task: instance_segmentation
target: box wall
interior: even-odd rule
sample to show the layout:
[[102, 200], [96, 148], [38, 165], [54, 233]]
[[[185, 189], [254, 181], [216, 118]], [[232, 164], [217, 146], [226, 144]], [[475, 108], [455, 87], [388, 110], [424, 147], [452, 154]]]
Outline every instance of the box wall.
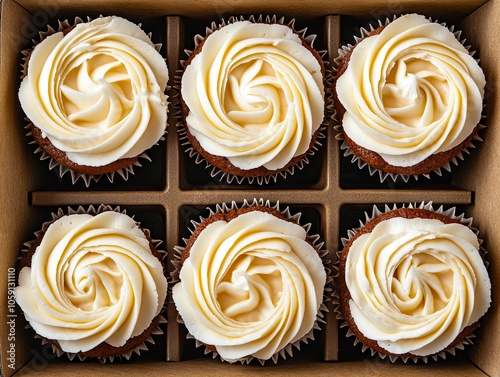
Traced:
[[[2, 136], [0, 140], [0, 159], [2, 166], [0, 173], [0, 232], [1, 258], [0, 279], [0, 340], [2, 371], [6, 377], [13, 373], [12, 360], [8, 360], [11, 343], [15, 346], [15, 368], [21, 367], [31, 356], [30, 351], [32, 339], [25, 340], [25, 322], [23, 316], [13, 317], [9, 300], [13, 299], [12, 291], [8, 291], [9, 283], [15, 277], [8, 274], [9, 268], [15, 268], [17, 256], [23, 242], [30, 236], [28, 230], [37, 220], [32, 219], [37, 210], [29, 206], [29, 194], [35, 187], [41, 176], [32, 168], [33, 162], [32, 149], [25, 147], [28, 140], [25, 135], [23, 116], [17, 97], [17, 90], [20, 80], [21, 47], [31, 38], [37, 35], [36, 20], [32, 19], [29, 13], [13, 1], [2, 1], [1, 48], [1, 101], [2, 106], [1, 115]], [[8, 322], [16, 323], [12, 330]]]
[[486, 113], [487, 117], [484, 121], [487, 127], [482, 134], [484, 141], [478, 144], [478, 150], [472, 151], [472, 158], [466, 160], [465, 164], [461, 166], [458, 184], [475, 192], [475, 200], [468, 213], [474, 217], [474, 223], [481, 231], [481, 236], [485, 241], [484, 246], [489, 252], [488, 256], [490, 273], [492, 281], [492, 305], [483, 322], [489, 324], [478, 331], [475, 346], [471, 348], [469, 354], [471, 358], [483, 371], [492, 376], [498, 376], [500, 372], [500, 359], [491, 355], [491, 350], [500, 349], [500, 307], [498, 299], [498, 287], [500, 287], [500, 235], [498, 221], [500, 214], [500, 148], [500, 95], [499, 91], [500, 75], [500, 57], [498, 53], [498, 41], [500, 37], [500, 29], [497, 24], [500, 17], [500, 1], [494, 0], [486, 4], [469, 16], [463, 24], [464, 32], [468, 42], [476, 49], [486, 76], [487, 84], [485, 95], [486, 101]]
[[312, 17], [323, 16], [329, 14], [357, 15], [361, 12], [372, 15], [372, 19], [388, 13], [394, 13], [413, 12], [419, 10], [436, 16], [447, 17], [461, 17], [470, 13], [486, 2], [486, 0], [457, 0], [453, 2], [439, 2], [432, 0], [411, 0], [393, 1], [373, 0], [368, 2], [363, 0], [341, 0], [335, 1], [313, 0], [305, 2], [301, 0], [288, 0], [284, 2], [271, 2], [267, 0], [254, 0], [250, 1], [238, 0], [234, 1], [212, 0], [157, 1], [145, 0], [141, 1], [131, 0], [112, 0], [108, 1], [92, 0], [81, 1], [72, 3], [63, 0], [53, 0], [49, 2], [40, 0], [20, 0], [19, 3], [32, 12], [50, 4], [59, 9], [67, 8], [69, 3], [74, 11], [82, 14], [87, 12], [91, 9], [98, 9], [102, 12], [112, 13], [119, 9], [122, 14], [130, 13], [135, 16], [168, 15], [177, 15], [193, 17], [225, 17], [232, 14], [253, 13], [260, 13], [264, 10], [269, 14], [275, 13], [287, 16], [294, 16], [306, 14]]
[[58, 376], [85, 377], [99, 375], [118, 377], [146, 376], [151, 377], [171, 376], [180, 377], [209, 377], [220, 376], [243, 377], [302, 377], [306, 376], [323, 377], [344, 377], [363, 376], [380, 377], [384, 376], [417, 377], [425, 376], [440, 377], [486, 377], [476, 367], [464, 359], [439, 363], [430, 366], [422, 363], [417, 365], [392, 364], [387, 360], [367, 359], [361, 362], [329, 363], [305, 360], [298, 357], [285, 364], [264, 366], [221, 363], [220, 360], [214, 360], [207, 358], [171, 363], [158, 362], [147, 364], [141, 363], [112, 365], [108, 363], [103, 365], [97, 363], [87, 364], [85, 368], [75, 366], [69, 363], [51, 363], [47, 367], [37, 370], [21, 371], [20, 376], [49, 377]]

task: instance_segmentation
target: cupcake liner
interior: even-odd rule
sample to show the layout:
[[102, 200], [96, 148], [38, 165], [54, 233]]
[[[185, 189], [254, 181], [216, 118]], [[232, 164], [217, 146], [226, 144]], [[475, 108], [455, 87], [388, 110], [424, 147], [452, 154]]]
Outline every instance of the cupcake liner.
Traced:
[[326, 139], [325, 132], [329, 123], [330, 114], [333, 109], [333, 95], [330, 89], [333, 84], [333, 76], [331, 73], [330, 63], [325, 58], [327, 51], [325, 50], [317, 51], [323, 62], [325, 71], [323, 79], [325, 88], [325, 115], [323, 121], [320, 126], [313, 144], [299, 161], [283, 170], [275, 172], [265, 176], [260, 176], [250, 177], [240, 176], [225, 172], [211, 164], [195, 150], [188, 138], [184, 123], [182, 119], [182, 108], [180, 103], [181, 93], [181, 82], [186, 62], [200, 44], [215, 31], [225, 26], [240, 21], [246, 20], [256, 23], [278, 24], [288, 26], [297, 34], [312, 48], [317, 35], [313, 34], [307, 35], [307, 28], [300, 30], [294, 29], [295, 19], [291, 19], [287, 24], [284, 17], [279, 18], [275, 15], [262, 15], [250, 15], [247, 20], [244, 16], [232, 16], [225, 20], [223, 18], [218, 26], [215, 21], [211, 23], [210, 27], [206, 27], [205, 36], [198, 34], [194, 36], [194, 46], [193, 50], [183, 50], [187, 56], [186, 60], [181, 60], [180, 62], [182, 69], [175, 71], [173, 88], [175, 92], [173, 96], [174, 116], [178, 121], [176, 125], [178, 132], [181, 145], [190, 158], [192, 158], [197, 165], [204, 163], [206, 169], [211, 168], [210, 176], [214, 179], [218, 177], [219, 181], [226, 181], [229, 185], [234, 181], [238, 184], [246, 183], [251, 184], [255, 182], [259, 185], [269, 184], [271, 182], [276, 183], [280, 176], [285, 179], [289, 175], [293, 175], [296, 169], [302, 170], [309, 162], [308, 158], [314, 155], [322, 145], [321, 139]]
[[[160, 314], [158, 317], [158, 323], [157, 325], [148, 338], [146, 338], [144, 342], [140, 344], [134, 349], [122, 354], [118, 355], [111, 355], [104, 358], [98, 358], [99, 362], [103, 364], [108, 362], [113, 363], [115, 359], [120, 360], [124, 359], [128, 361], [134, 354], [140, 355], [142, 351], [149, 351], [148, 344], [154, 345], [156, 344], [152, 336], [152, 335], [156, 335], [155, 336], [164, 334], [164, 332], [159, 326], [168, 322], [167, 321], [164, 316]], [[83, 361], [87, 359], [92, 359], [92, 357], [88, 357], [79, 353], [71, 353], [62, 351], [60, 347], [46, 339], [35, 333], [34, 339], [40, 339], [42, 346], [50, 344], [53, 353], [58, 357], [66, 355], [70, 361], [76, 360]], [[27, 326], [27, 328], [31, 328], [31, 326]]]
[[[372, 358], [376, 355], [382, 359], [388, 358], [393, 364], [398, 360], [402, 360], [405, 364], [408, 360], [412, 360], [415, 364], [420, 360], [424, 362], [424, 363], [428, 363], [429, 359], [430, 358], [436, 361], [439, 359], [445, 360], [447, 354], [452, 354], [450, 355], [455, 356], [457, 350], [464, 350], [466, 345], [470, 345], [474, 344], [473, 340], [476, 336], [474, 334], [470, 334], [452, 347], [444, 350], [436, 354], [428, 356], [422, 357], [403, 356], [393, 355], [388, 355], [380, 353], [366, 345], [361, 342], [355, 335], [349, 328], [346, 335], [348, 337], [355, 337], [353, 344], [356, 345], [360, 342], [362, 346], [362, 352], [370, 351]], [[342, 328], [348, 326], [344, 321], [340, 327]]]
[[[341, 237], [342, 249], [346, 245], [351, 238], [357, 234], [359, 230], [369, 222], [381, 215], [399, 208], [418, 209], [423, 209], [452, 218], [471, 229], [478, 238], [480, 247], [479, 251], [482, 255], [485, 266], [488, 267], [489, 263], [486, 259], [487, 251], [481, 246], [484, 241], [479, 236], [479, 230], [471, 225], [473, 221], [472, 217], [466, 218], [464, 213], [458, 214], [455, 206], [445, 210], [443, 205], [435, 208], [432, 202], [422, 202], [419, 204], [415, 203], [399, 206], [395, 204], [391, 207], [386, 204], [382, 211], [374, 204], [371, 215], [365, 211], [365, 220], [359, 220], [359, 227], [347, 230], [347, 237]], [[457, 350], [463, 350], [466, 345], [472, 345], [475, 337], [474, 333], [471, 333], [455, 344], [450, 346], [435, 354], [426, 356], [400, 355], [391, 355], [379, 352], [362, 342], [350, 328], [340, 308], [340, 300], [336, 291], [333, 300], [333, 310], [340, 324], [340, 328], [348, 327], [346, 337], [354, 337], [353, 344], [356, 345], [360, 343], [362, 347], [361, 351], [364, 353], [369, 350], [372, 357], [376, 355], [382, 359], [388, 358], [393, 363], [401, 359], [405, 364], [409, 359], [416, 363], [420, 360], [426, 363], [432, 358], [435, 362], [439, 359], [446, 359], [447, 354], [455, 355]], [[338, 264], [343, 250], [338, 250], [337, 255]]]
[[[54, 170], [61, 179], [67, 173], [70, 173], [72, 184], [76, 184], [80, 179], [84, 182], [86, 187], [89, 187], [92, 181], [97, 182], [105, 175], [111, 184], [114, 182], [115, 174], [119, 175], [124, 181], [128, 180], [130, 175], [134, 175], [134, 167], [142, 167], [140, 160], [152, 161], [146, 152], [141, 153], [132, 164], [108, 173], [100, 174], [87, 174], [78, 172], [67, 167], [61, 164], [48, 154], [43, 147], [39, 146], [34, 138], [31, 130], [34, 125], [27, 117], [25, 120], [28, 124], [24, 127], [27, 130], [26, 135], [30, 140], [29, 144], [38, 145], [33, 154], [40, 154], [40, 161], [49, 160], [49, 170]], [[38, 35], [38, 39], [32, 39], [33, 46], [21, 51], [22, 56], [21, 69], [21, 79], [27, 75], [27, 69], [28, 63], [31, 53], [36, 46], [49, 36], [85, 22], [83, 19], [77, 16], [71, 23], [68, 19], [62, 20], [57, 20], [57, 29], [49, 25], [46, 31], [39, 31]], [[159, 145], [159, 143], [165, 140], [165, 135], [167, 132], [167, 124], [166, 126], [163, 135], [153, 147]], [[155, 48], [159, 53], [162, 46], [162, 43], [156, 43]], [[152, 33], [147, 33], [148, 37], [152, 40]], [[91, 17], [87, 17], [87, 22], [93, 21]], [[141, 28], [141, 23], [137, 25]], [[166, 90], [169, 90], [168, 85]]]
[[[475, 133], [471, 142], [467, 145], [447, 162], [440, 167], [428, 173], [411, 175], [410, 174], [392, 173], [386, 172], [373, 167], [356, 155], [351, 149], [349, 145], [344, 139], [342, 132], [342, 122], [335, 108], [331, 117], [335, 124], [334, 129], [336, 132], [335, 138], [341, 142], [340, 149], [344, 152], [343, 157], [351, 157], [351, 163], [356, 164], [361, 171], [366, 166], [371, 177], [377, 173], [382, 184], [388, 177], [395, 183], [398, 179], [407, 182], [412, 178], [417, 181], [420, 175], [430, 180], [432, 172], [442, 177], [443, 173], [442, 169], [450, 173], [452, 169], [452, 165], [458, 166], [460, 160], [464, 160], [464, 154], [470, 154], [470, 149], [476, 149], [474, 142], [481, 142], [484, 140], [478, 135], [479, 130], [486, 128], [483, 123], [486, 118], [484, 114], [484, 109], [485, 105], [483, 100], [483, 111], [480, 122], [476, 127]], [[338, 50], [338, 56], [333, 60], [332, 71], [334, 77], [343, 58], [362, 40], [367, 37], [369, 33], [380, 27], [386, 26], [394, 20], [398, 18], [395, 14], [392, 19], [388, 18], [384, 21], [378, 20], [378, 25], [369, 24], [368, 29], [362, 26], [359, 30], [360, 36], [354, 35], [355, 45], [349, 44], [341, 46]], [[456, 38], [469, 52], [470, 56], [474, 56], [477, 51], [470, 51], [471, 46], [465, 44], [467, 39], [461, 39], [462, 30], [455, 31], [455, 25], [448, 27], [445, 22], [439, 24], [446, 27], [454, 34]], [[479, 63], [481, 59], [474, 59]], [[428, 19], [432, 22], [436, 22], [430, 18]]]
[[[274, 205], [268, 200], [254, 198], [251, 202], [245, 199], [242, 205], [238, 205], [234, 200], [230, 204], [224, 203], [215, 205], [215, 210], [207, 206], [209, 213], [206, 218], [200, 216], [198, 221], [191, 220], [192, 228], [188, 228], [191, 234], [206, 219], [213, 215], [221, 213], [226, 213], [232, 210], [257, 206], [267, 207], [278, 211], [288, 220], [303, 227], [307, 231], [307, 236], [306, 240], [311, 243], [318, 253], [323, 262], [327, 278], [326, 281], [323, 294], [323, 300], [316, 316], [316, 320], [310, 331], [302, 338], [286, 346], [273, 355], [270, 359], [276, 364], [280, 358], [286, 359], [288, 356], [293, 357], [293, 348], [300, 350], [301, 343], [309, 344], [308, 342], [315, 339], [314, 334], [314, 330], [321, 330], [321, 324], [325, 323], [324, 317], [328, 310], [326, 303], [331, 300], [331, 295], [333, 279], [329, 266], [331, 261], [327, 259], [330, 252], [322, 248], [324, 244], [319, 235], [311, 235], [308, 233], [311, 227], [310, 223], [304, 225], [300, 224], [301, 213], [291, 214], [289, 207], [282, 210], [278, 202]], [[196, 339], [193, 335], [188, 332], [186, 338], [195, 340], [195, 347], [205, 347], [204, 355], [211, 354], [214, 359], [218, 357], [223, 361], [232, 363], [239, 362], [242, 364], [248, 364], [255, 359], [263, 366], [267, 360], [257, 358], [251, 355], [241, 359], [232, 361], [223, 359], [215, 350], [210, 349], [202, 342]], [[172, 287], [180, 281], [179, 276], [180, 270], [182, 266], [181, 257], [185, 247], [178, 245], [174, 247], [174, 254], [171, 262], [175, 268], [171, 273], [172, 283]], [[177, 321], [180, 325], [184, 323], [179, 313]], [[183, 238], [183, 242], [187, 244], [189, 238]]]
[[[25, 242], [21, 251], [21, 256], [17, 259], [20, 260], [28, 253], [37, 240], [46, 232], [50, 225], [65, 215], [82, 214], [89, 214], [93, 216], [104, 212], [113, 211], [127, 215], [125, 210], [121, 210], [119, 206], [115, 207], [108, 205], [101, 204], [97, 208], [91, 205], [87, 208], [80, 206], [76, 209], [68, 207], [66, 214], [62, 208], [58, 208], [57, 212], [51, 212], [52, 219], [43, 223], [40, 229], [34, 232], [35, 239]], [[159, 326], [168, 322], [163, 315], [167, 307], [167, 299], [160, 313], [160, 314], [152, 320], [158, 322], [149, 336], [143, 342], [133, 349], [122, 354], [118, 355], [113, 355], [97, 358], [101, 363], [112, 362], [116, 359], [124, 359], [129, 360], [133, 354], [141, 355], [141, 351], [148, 351], [148, 344], [156, 344], [151, 335], [161, 335], [165, 333]], [[52, 352], [59, 357], [66, 355], [72, 362], [75, 358], [81, 361], [88, 359], [96, 359], [93, 357], [89, 357], [80, 353], [65, 352], [58, 346], [57, 342], [54, 342], [35, 333], [34, 338], [41, 340], [42, 345], [51, 344]], [[157, 252], [161, 255], [164, 272], [166, 276], [166, 265], [164, 261], [168, 252], [157, 247], [164, 242], [161, 240], [150, 238], [150, 230], [141, 227], [141, 229], [151, 241]], [[27, 323], [26, 328], [31, 328], [31, 324]], [[140, 227], [140, 222], [135, 223]]]

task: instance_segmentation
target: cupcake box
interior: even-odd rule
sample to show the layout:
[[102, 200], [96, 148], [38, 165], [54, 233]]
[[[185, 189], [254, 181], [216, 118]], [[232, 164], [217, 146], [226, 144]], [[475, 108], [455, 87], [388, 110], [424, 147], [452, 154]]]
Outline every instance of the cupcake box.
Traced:
[[[376, 1], [316, 1], [312, 4], [299, 1], [271, 4], [259, 1], [232, 3], [215, 0], [210, 1], [161, 3], [149, 0], [104, 2], [90, 0], [82, 2], [3, 0], [2, 5], [1, 42], [1, 160], [0, 180], [2, 260], [0, 301], [1, 315], [0, 328], [1, 370], [5, 376], [30, 374], [71, 376], [103, 372], [111, 376], [129, 374], [166, 375], [212, 374], [235, 375], [266, 373], [275, 376], [312, 373], [319, 375], [353, 375], [368, 376], [378, 373], [411, 376], [420, 373], [476, 376], [497, 375], [500, 363], [492, 351], [500, 346], [499, 314], [495, 294], [500, 274], [500, 264], [497, 251], [500, 247], [498, 231], [500, 169], [498, 165], [500, 136], [496, 126], [500, 121], [497, 87], [500, 65], [496, 51], [497, 20], [500, 16], [500, 0], [434, 3], [426, 1], [387, 3]], [[168, 322], [164, 327], [165, 334], [150, 351], [129, 361], [101, 364], [97, 362], [83, 363], [56, 357], [33, 339], [33, 333], [25, 328], [24, 316], [12, 302], [11, 285], [15, 277], [16, 259], [23, 244], [57, 208], [104, 203], [123, 207], [163, 240], [162, 248], [169, 251], [168, 259], [172, 259], [174, 246], [182, 244], [182, 238], [188, 238], [191, 221], [208, 214], [206, 208], [222, 203], [250, 201], [258, 197], [289, 207], [295, 213], [302, 212], [301, 223], [312, 223], [311, 232], [322, 237], [333, 262], [349, 229], [355, 228], [374, 204], [413, 203], [425, 201], [452, 207], [473, 217], [488, 250], [489, 269], [493, 287], [493, 304], [476, 334], [474, 344], [453, 358], [415, 365], [411, 362], [394, 364], [362, 352], [360, 346], [354, 346], [340, 327], [331, 304], [315, 340], [303, 345], [292, 357], [272, 365], [230, 365], [203, 353], [187, 335], [171, 300], [167, 308]], [[276, 14], [288, 21], [295, 18], [295, 29], [308, 28], [307, 34], [316, 34], [315, 48], [328, 50], [328, 60], [332, 63], [340, 46], [354, 41], [352, 37], [369, 22], [409, 12], [417, 12], [457, 27], [476, 51], [487, 79], [485, 102], [486, 128], [480, 134], [484, 140], [453, 171], [410, 182], [387, 180], [383, 182], [344, 158], [331, 123], [318, 150], [303, 169], [269, 184], [228, 182], [212, 176], [204, 163], [199, 164], [185, 152], [176, 131], [174, 73], [181, 68], [179, 61], [186, 58], [185, 49], [193, 49], [195, 34], [204, 35], [211, 22], [241, 15]], [[167, 60], [171, 80], [169, 124], [166, 140], [150, 152], [151, 162], [146, 161], [126, 181], [117, 179], [112, 183], [102, 180], [87, 188], [83, 182], [73, 183], [49, 170], [46, 161], [40, 161], [25, 134], [25, 121], [17, 97], [20, 80], [21, 49], [29, 47], [47, 23], [77, 16], [97, 17], [101, 14], [122, 16], [138, 23], [162, 45], [161, 52]]]

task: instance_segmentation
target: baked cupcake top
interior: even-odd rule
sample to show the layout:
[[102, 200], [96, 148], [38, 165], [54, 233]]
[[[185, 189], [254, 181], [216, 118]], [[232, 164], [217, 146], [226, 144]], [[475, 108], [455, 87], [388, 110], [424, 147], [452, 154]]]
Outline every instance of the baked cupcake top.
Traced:
[[254, 23], [249, 21], [238, 21], [216, 30], [205, 39], [201, 47], [189, 61], [182, 78], [181, 89], [182, 99], [189, 112], [186, 117], [187, 129], [207, 153], [227, 158], [232, 165], [241, 170], [248, 170], [263, 167], [271, 171], [282, 169], [294, 158], [307, 152], [314, 134], [324, 120], [324, 101], [323, 68], [320, 61], [290, 27], [279, 24]]
[[180, 282], [173, 287], [173, 300], [188, 330], [195, 338], [216, 350], [222, 359], [229, 361], [243, 360], [249, 356], [267, 360], [288, 345], [300, 340], [312, 330], [323, 298], [323, 292], [326, 281], [326, 274], [319, 253], [308, 241], [304, 228], [284, 218], [279, 211], [257, 206], [252, 208], [236, 210], [212, 215], [198, 226], [189, 241], [183, 254], [184, 259], [180, 273]]
[[19, 273], [18, 285], [15, 289], [15, 296], [28, 321], [38, 335], [57, 342], [62, 351], [72, 353], [87, 352], [104, 343], [114, 347], [122, 347], [133, 337], [141, 335], [159, 314], [165, 302], [167, 285], [158, 251], [152, 249], [149, 238], [133, 219], [124, 214], [113, 211], [107, 211], [96, 215], [78, 214], [63, 216], [52, 223], [35, 245], [36, 249]]
[[348, 292], [341, 293], [348, 323], [358, 338], [383, 354], [429, 356], [446, 349], [474, 329], [477, 322], [486, 312], [491, 303], [491, 283], [481, 254], [477, 236], [469, 227], [443, 215], [420, 209], [399, 209], [384, 214], [367, 223], [345, 246], [341, 264], [341, 274]]
[[27, 72], [20, 86], [19, 97], [24, 112], [33, 123], [56, 148], [65, 153], [68, 159], [76, 164], [95, 167], [106, 165], [118, 160], [136, 157], [159, 141], [166, 129], [167, 117], [167, 99], [164, 93], [168, 77], [168, 71], [165, 61], [146, 34], [140, 27], [122, 18], [111, 16], [96, 19], [90, 22], [78, 24], [66, 34], [62, 31], [52, 34], [35, 46], [29, 58]]
[[345, 111], [342, 120], [343, 132], [356, 144], [370, 151], [376, 152], [388, 164], [399, 167], [407, 167], [419, 164], [431, 156], [457, 147], [474, 131], [481, 118], [485, 81], [484, 73], [469, 52], [445, 26], [432, 22], [420, 15], [408, 14], [397, 19], [366, 37], [354, 46], [345, 70], [336, 81], [335, 88], [338, 99]]

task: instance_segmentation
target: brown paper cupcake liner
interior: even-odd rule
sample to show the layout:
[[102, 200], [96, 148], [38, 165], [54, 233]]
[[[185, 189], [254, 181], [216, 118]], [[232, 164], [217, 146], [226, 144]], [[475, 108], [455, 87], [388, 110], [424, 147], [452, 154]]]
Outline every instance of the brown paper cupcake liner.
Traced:
[[[470, 333], [458, 342], [450, 346], [435, 354], [426, 356], [402, 355], [396, 355], [381, 353], [362, 342], [351, 330], [340, 308], [340, 299], [336, 291], [333, 297], [333, 310], [341, 328], [347, 328], [347, 337], [354, 337], [353, 342], [354, 345], [361, 344], [361, 353], [369, 351], [372, 357], [377, 356], [383, 359], [387, 358], [393, 363], [401, 359], [405, 364], [409, 359], [415, 363], [421, 361], [427, 364], [430, 359], [436, 361], [439, 359], [446, 359], [447, 354], [455, 356], [457, 350], [464, 350], [465, 346], [473, 344], [473, 339], [476, 337], [474, 333]], [[366, 211], [364, 221], [359, 219], [359, 227], [347, 230], [347, 237], [341, 237], [342, 248], [346, 245], [349, 240], [362, 228], [369, 222], [379, 216], [399, 208], [422, 209], [452, 218], [471, 229], [478, 238], [478, 240], [485, 265], [487, 268], [489, 264], [486, 258], [487, 252], [481, 245], [485, 242], [479, 236], [479, 230], [471, 225], [473, 221], [472, 217], [468, 218], [462, 213], [457, 215], [457, 210], [454, 206], [445, 211], [444, 206], [434, 207], [432, 202], [421, 202], [420, 204], [414, 203], [399, 206], [395, 204], [392, 207], [386, 204], [382, 211], [374, 204], [371, 215]], [[337, 271], [342, 250], [337, 251]]]
[[[145, 339], [143, 343], [139, 345], [134, 349], [120, 355], [113, 355], [107, 356], [103, 358], [98, 358], [99, 362], [103, 364], [107, 362], [113, 363], [115, 359], [120, 360], [124, 359], [128, 361], [134, 354], [141, 355], [141, 351], [149, 351], [148, 345], [154, 345], [156, 344], [152, 336], [152, 335], [156, 335], [155, 336], [164, 334], [163, 330], [159, 326], [168, 322], [167, 321], [164, 316], [160, 314], [158, 317], [158, 324], [152, 332], [150, 336]], [[35, 339], [40, 339], [42, 345], [50, 344], [53, 353], [58, 357], [64, 356], [65, 354], [70, 361], [76, 360], [83, 361], [87, 359], [93, 359], [79, 353], [70, 353], [62, 351], [60, 347], [46, 339], [42, 337], [35, 333]], [[28, 325], [27, 328], [31, 328]]]
[[[134, 175], [134, 168], [138, 167], [142, 167], [140, 160], [152, 161], [146, 152], [141, 153], [132, 164], [108, 173], [100, 174], [87, 174], [78, 172], [63, 165], [58, 162], [46, 152], [44, 148], [38, 145], [31, 131], [32, 126], [36, 126], [28, 118], [24, 118], [28, 124], [25, 128], [27, 131], [26, 136], [30, 139], [29, 144], [33, 144], [38, 146], [35, 150], [33, 154], [40, 154], [40, 161], [49, 160], [49, 170], [55, 170], [56, 174], [61, 178], [68, 173], [70, 173], [72, 184], [76, 184], [80, 179], [84, 182], [86, 187], [89, 187], [92, 181], [97, 182], [105, 175], [111, 184], [114, 182], [115, 174], [120, 176], [124, 181], [128, 180], [130, 175]], [[42, 42], [47, 37], [58, 32], [72, 28], [81, 23], [86, 22], [77, 15], [71, 23], [68, 19], [62, 20], [57, 20], [57, 29], [48, 24], [46, 31], [39, 31], [38, 35], [38, 39], [32, 39], [33, 46], [27, 49], [21, 51], [22, 56], [21, 69], [21, 79], [27, 75], [27, 64], [30, 56], [35, 46]], [[167, 130], [167, 124], [165, 128], [163, 135], [153, 147], [158, 146], [160, 142], [164, 141]], [[155, 48], [159, 53], [162, 46], [162, 43], [156, 43]], [[148, 37], [152, 40], [152, 33], [147, 33]], [[87, 17], [87, 22], [93, 21], [91, 17]], [[137, 25], [141, 28], [141, 23]], [[169, 90], [168, 85], [166, 90]]]
[[[205, 219], [213, 215], [221, 213], [226, 213], [232, 210], [257, 206], [267, 207], [278, 211], [288, 220], [303, 227], [307, 233], [307, 241], [311, 243], [318, 253], [323, 262], [327, 276], [323, 296], [323, 300], [318, 311], [315, 322], [312, 329], [302, 338], [295, 342], [289, 344], [277, 352], [269, 359], [276, 364], [280, 358], [293, 357], [293, 348], [299, 350], [302, 343], [308, 344], [308, 342], [315, 339], [314, 330], [321, 330], [321, 324], [325, 323], [324, 317], [328, 310], [326, 303], [331, 300], [331, 295], [333, 279], [329, 266], [331, 261], [328, 258], [329, 252], [323, 248], [324, 244], [319, 235], [310, 235], [309, 231], [311, 227], [310, 223], [304, 225], [300, 224], [301, 212], [292, 215], [289, 208], [280, 209], [279, 201], [274, 205], [268, 200], [254, 198], [251, 202], [245, 199], [243, 204], [239, 205], [234, 201], [230, 204], [224, 203], [215, 205], [215, 209], [208, 207], [209, 213], [206, 218], [200, 216], [198, 221], [191, 220], [192, 227], [189, 230], [191, 234]], [[255, 358], [263, 366], [267, 360], [257, 358], [251, 355], [238, 360], [231, 361], [223, 359], [214, 349], [209, 349], [206, 344], [196, 339], [193, 335], [188, 332], [186, 338], [195, 340], [195, 347], [205, 347], [204, 354], [211, 354], [214, 359], [219, 357], [221, 361], [233, 363], [250, 364]], [[171, 273], [172, 287], [180, 281], [179, 276], [180, 270], [182, 266], [181, 259], [185, 247], [178, 245], [174, 247], [174, 254], [171, 262], [175, 269]], [[180, 324], [185, 324], [178, 313], [177, 322]], [[183, 238], [184, 245], [188, 242], [188, 238]]]
[[194, 46], [193, 50], [184, 49], [187, 59], [180, 61], [182, 69], [175, 71], [173, 88], [175, 92], [172, 101], [174, 108], [173, 115], [178, 121], [176, 125], [179, 135], [179, 139], [184, 151], [197, 165], [205, 163], [205, 169], [211, 169], [210, 176], [226, 182], [230, 185], [233, 181], [239, 184], [246, 183], [251, 184], [255, 182], [259, 185], [269, 184], [271, 182], [276, 183], [280, 175], [284, 180], [289, 175], [294, 175], [295, 169], [303, 170], [305, 166], [309, 164], [309, 158], [313, 156], [322, 145], [321, 139], [326, 139], [325, 132], [329, 123], [330, 114], [333, 110], [333, 95], [330, 89], [333, 84], [333, 76], [331, 71], [330, 64], [326, 58], [327, 50], [317, 51], [323, 62], [325, 70], [324, 78], [325, 94], [325, 115], [313, 144], [301, 159], [301, 160], [281, 171], [275, 172], [265, 176], [248, 177], [240, 176], [225, 172], [209, 163], [193, 146], [189, 139], [182, 119], [181, 94], [181, 82], [186, 62], [200, 44], [215, 31], [225, 26], [240, 21], [246, 20], [256, 23], [278, 24], [288, 26], [297, 34], [312, 48], [317, 35], [313, 34], [307, 35], [307, 28], [300, 30], [294, 29], [295, 19], [291, 19], [287, 24], [284, 17], [279, 18], [275, 15], [262, 15], [250, 15], [247, 20], [243, 15], [238, 17], [234, 16], [229, 17], [227, 21], [223, 19], [219, 25], [215, 22], [211, 23], [210, 27], [206, 27], [205, 36], [198, 34], [194, 36]]
[[[470, 154], [470, 149], [476, 148], [475, 142], [481, 142], [484, 140], [478, 135], [478, 131], [487, 127], [483, 124], [486, 117], [484, 113], [485, 105], [483, 101], [483, 112], [480, 123], [477, 125], [477, 129], [470, 143], [466, 146], [442, 166], [428, 173], [415, 175], [386, 172], [373, 167], [356, 155], [344, 139], [342, 132], [342, 122], [335, 108], [331, 117], [335, 124], [334, 128], [336, 132], [335, 138], [341, 142], [340, 149], [344, 152], [343, 157], [351, 157], [351, 163], [357, 164], [359, 169], [367, 168], [371, 177], [378, 173], [381, 184], [388, 178], [395, 182], [400, 179], [407, 183], [412, 177], [416, 182], [420, 175], [430, 180], [432, 172], [439, 176], [443, 176], [443, 169], [448, 172], [451, 172], [452, 166], [458, 166], [460, 160], [464, 160], [464, 154]], [[392, 19], [386, 18], [385, 22], [378, 20], [378, 24], [375, 28], [372, 23], [366, 28], [364, 27], [360, 28], [359, 35], [354, 35], [355, 45], [347, 44], [338, 49], [338, 55], [333, 61], [332, 71], [334, 77], [343, 58], [360, 42], [378, 27], [386, 26], [392, 21], [399, 17], [394, 15]], [[477, 51], [470, 51], [471, 46], [465, 44], [467, 39], [461, 39], [462, 30], [455, 31], [455, 25], [448, 27], [445, 22], [439, 24], [446, 27], [454, 34], [456, 38], [469, 52], [470, 56], [474, 56]], [[430, 22], [435, 22], [430, 18]], [[479, 63], [480, 59], [475, 59]]]
[[[119, 206], [115, 207], [108, 205], [101, 204], [97, 208], [91, 204], [87, 209], [80, 205], [76, 210], [69, 206], [66, 212], [61, 208], [51, 214], [52, 219], [43, 223], [40, 229], [34, 232], [35, 239], [25, 242], [21, 251], [21, 255], [18, 260], [22, 259], [26, 255], [27, 255], [34, 244], [47, 230], [50, 225], [65, 215], [82, 214], [89, 214], [94, 216], [103, 212], [114, 211], [119, 213], [126, 214], [126, 210], [121, 210]], [[162, 314], [166, 312], [167, 302], [165, 302], [161, 312], [155, 319], [157, 319], [157, 324], [148, 337], [140, 344], [136, 348], [119, 355], [113, 355], [97, 358], [101, 363], [112, 362], [116, 359], [121, 360], [123, 359], [128, 360], [135, 354], [140, 355], [142, 351], [149, 351], [148, 344], [155, 345], [152, 335], [161, 335], [165, 333], [159, 326], [168, 322]], [[88, 357], [80, 353], [73, 353], [63, 351], [56, 342], [50, 340], [35, 333], [34, 338], [40, 339], [42, 345], [51, 344], [52, 352], [58, 357], [66, 355], [70, 361], [77, 360], [83, 361], [87, 359], [96, 359], [93, 357]], [[150, 239], [153, 245], [161, 256], [165, 277], [166, 275], [166, 266], [164, 262], [167, 252], [158, 248], [163, 241], [151, 238]], [[148, 238], [150, 236], [150, 230], [141, 228]], [[31, 328], [29, 322], [26, 326], [27, 329]], [[136, 222], [139, 226], [141, 224]]]

